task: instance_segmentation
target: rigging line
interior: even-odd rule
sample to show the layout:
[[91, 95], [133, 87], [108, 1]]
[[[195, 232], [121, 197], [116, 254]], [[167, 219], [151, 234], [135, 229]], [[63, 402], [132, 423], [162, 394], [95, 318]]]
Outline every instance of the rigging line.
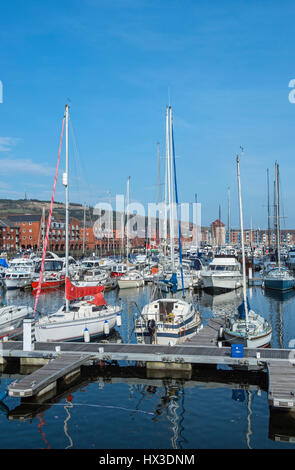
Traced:
[[87, 173], [83, 164], [83, 160], [80, 158], [80, 154], [76, 136], [72, 122], [71, 117], [69, 120], [70, 124], [72, 141], [73, 142], [73, 146], [76, 152], [74, 155], [76, 159], [75, 161], [77, 169], [77, 181], [79, 181], [79, 178], [83, 183], [83, 178], [86, 185], [87, 191], [90, 195], [93, 200], [94, 200], [94, 196], [92, 188], [92, 186], [89, 181], [89, 179]]
[[[136, 412], [149, 415], [154, 415], [154, 412], [152, 412], [141, 410], [132, 409], [118, 406], [110, 405], [100, 405], [96, 404], [80, 403], [75, 403], [74, 402], [73, 407], [78, 406], [83, 406], [95, 408], [96, 408], [117, 409], [125, 411]], [[56, 403], [45, 402], [41, 403], [44, 405], [46, 404], [52, 406], [60, 406], [65, 407], [64, 403]], [[32, 402], [26, 402], [27, 405], [36, 405], [36, 406], [40, 405], [40, 404]]]

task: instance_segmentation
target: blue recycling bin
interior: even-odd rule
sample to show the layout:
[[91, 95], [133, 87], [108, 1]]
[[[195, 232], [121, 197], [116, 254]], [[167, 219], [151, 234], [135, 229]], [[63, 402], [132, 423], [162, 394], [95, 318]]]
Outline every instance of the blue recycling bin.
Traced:
[[232, 344], [231, 347], [231, 357], [236, 358], [243, 358], [244, 356], [244, 348], [243, 344]]

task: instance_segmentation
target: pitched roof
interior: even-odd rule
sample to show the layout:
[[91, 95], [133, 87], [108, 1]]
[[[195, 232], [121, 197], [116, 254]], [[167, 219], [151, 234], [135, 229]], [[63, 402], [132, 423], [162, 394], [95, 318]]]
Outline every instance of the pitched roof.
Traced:
[[41, 219], [42, 217], [41, 213], [40, 215], [36, 214], [20, 214], [18, 215], [8, 215], [7, 218], [9, 221], [14, 222], [39, 222]]

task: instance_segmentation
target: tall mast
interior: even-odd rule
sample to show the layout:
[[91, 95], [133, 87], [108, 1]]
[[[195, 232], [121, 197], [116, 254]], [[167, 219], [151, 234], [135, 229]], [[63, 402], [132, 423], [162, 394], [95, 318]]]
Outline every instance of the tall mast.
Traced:
[[[239, 157], [238, 154], [236, 158], [237, 164], [238, 188], [239, 198], [240, 222], [241, 239], [242, 255], [242, 260], [243, 282], [243, 296], [244, 302], [245, 312], [246, 324], [248, 320], [248, 308], [246, 290], [246, 274], [245, 257], [244, 238], [244, 234], [243, 217], [242, 204], [241, 187], [240, 174]], [[243, 155], [243, 150], [242, 153]]]
[[[171, 211], [171, 188], [170, 169], [171, 171], [170, 162], [170, 152], [169, 131], [169, 109], [167, 106], [166, 111], [166, 155], [167, 175], [166, 173], [167, 178], [166, 199], [166, 225], [168, 221], [167, 211], [168, 213], [167, 206], [167, 202], [169, 202], [169, 211]], [[169, 212], [170, 220], [169, 227], [170, 247], [170, 251], [171, 249], [171, 215]], [[168, 195], [168, 199], [167, 201], [167, 197]]]
[[269, 185], [269, 169], [267, 169], [267, 194], [268, 212], [268, 247], [270, 248], [271, 243], [270, 240], [270, 202]]
[[276, 185], [276, 229], [277, 247], [278, 267], [280, 272], [281, 267], [280, 262], [280, 224], [279, 217], [280, 219], [279, 210], [279, 167], [277, 162], [275, 162], [276, 176], [276, 181], [275, 179]]
[[111, 193], [112, 192], [108, 191], [108, 201], [109, 205], [108, 224], [109, 228], [108, 226], [108, 238], [107, 245], [108, 255], [109, 257], [110, 243], [110, 237], [111, 223], [111, 219], [110, 202], [110, 197]]
[[[158, 170], [158, 205], [160, 205], [161, 199], [161, 172], [160, 159], [159, 142], [157, 142], [157, 150]], [[156, 225], [157, 243], [160, 244], [160, 212], [159, 210], [158, 218], [156, 221]]]
[[230, 187], [228, 187], [228, 244], [231, 245], [231, 236], [230, 219], [230, 214], [231, 216], [230, 211]]
[[83, 217], [84, 234], [83, 239], [83, 256], [85, 253], [85, 245], [86, 229], [86, 203], [85, 203], [83, 211], [84, 214]]
[[173, 189], [174, 185], [173, 159], [172, 150], [173, 146], [172, 145], [172, 109], [170, 105], [169, 108], [169, 144], [170, 152], [169, 150], [170, 162], [170, 240], [171, 254], [171, 258], [172, 270], [174, 271], [175, 266], [174, 253], [174, 193]]
[[129, 254], [129, 239], [128, 232], [129, 212], [130, 186], [130, 177], [129, 175], [127, 182], [127, 187], [126, 206], [126, 246], [127, 270], [128, 273], [129, 269], [129, 260], [128, 262]]
[[[69, 106], [67, 105], [65, 106], [66, 128], [66, 159], [65, 172], [63, 175], [63, 183], [65, 187], [65, 191], [66, 213], [66, 240], [65, 259], [66, 275], [67, 279], [69, 275], [69, 265], [68, 261], [69, 255], [69, 192], [68, 179], [69, 173], [68, 150], [68, 124], [69, 110]], [[66, 311], [69, 311], [69, 301], [70, 300], [66, 299]]]

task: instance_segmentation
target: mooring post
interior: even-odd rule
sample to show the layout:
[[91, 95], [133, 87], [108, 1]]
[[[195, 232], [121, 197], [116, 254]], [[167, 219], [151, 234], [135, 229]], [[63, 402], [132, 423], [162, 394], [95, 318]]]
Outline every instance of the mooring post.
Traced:
[[33, 320], [31, 319], [24, 319], [23, 322], [23, 350], [26, 351], [33, 351], [34, 347], [32, 340], [32, 326]]

